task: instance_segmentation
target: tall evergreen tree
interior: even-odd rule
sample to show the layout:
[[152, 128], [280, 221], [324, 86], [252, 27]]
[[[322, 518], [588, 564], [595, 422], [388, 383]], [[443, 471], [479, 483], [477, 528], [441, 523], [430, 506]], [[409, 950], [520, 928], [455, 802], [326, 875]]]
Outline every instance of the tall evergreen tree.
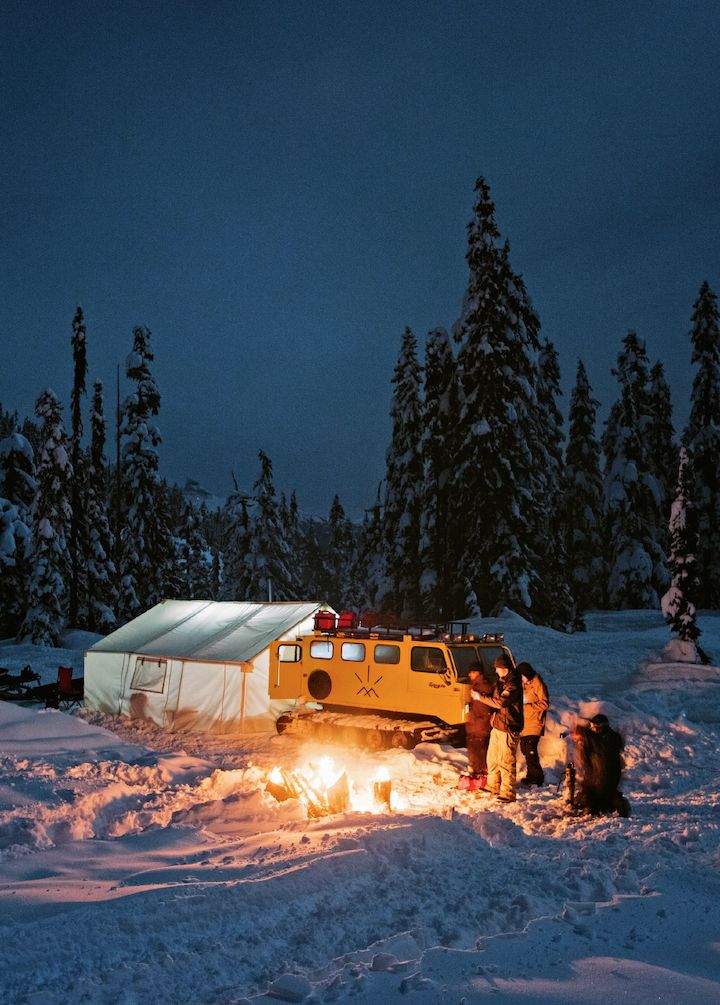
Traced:
[[[652, 419], [649, 396], [649, 367], [644, 343], [633, 330], [624, 337], [614, 372], [619, 382], [620, 396], [611, 409], [604, 435], [606, 524], [611, 554], [608, 601], [612, 607], [654, 607], [669, 584], [664, 546], [666, 536], [663, 514], [663, 493], [652, 464], [650, 453]], [[637, 563], [628, 567], [631, 551]]]
[[406, 327], [402, 340], [401, 349], [392, 380], [394, 389], [391, 409], [392, 425], [392, 436], [386, 459], [387, 470], [384, 515], [388, 592], [383, 599], [384, 607], [400, 616], [413, 617], [420, 613], [420, 527], [423, 497], [423, 464], [421, 444], [422, 430], [422, 411], [420, 395], [421, 369], [417, 357], [417, 342], [411, 330]]
[[533, 355], [538, 349], [539, 323], [520, 277], [511, 271], [507, 241], [501, 247], [489, 188], [484, 179], [477, 180], [474, 216], [468, 228], [468, 251], [469, 281], [461, 316], [454, 329], [460, 347], [458, 359], [462, 384], [462, 405], [459, 426], [458, 504], [465, 520], [465, 546], [463, 566], [472, 588], [465, 605], [470, 612], [478, 603], [484, 614], [506, 605], [530, 617], [539, 580], [537, 555], [534, 550], [538, 517], [536, 498], [538, 462], [533, 450], [537, 408]]
[[457, 446], [457, 434], [460, 405], [456, 362], [447, 332], [441, 327], [428, 333], [424, 377], [422, 450], [424, 471], [424, 492], [422, 509], [421, 540], [422, 569], [421, 584], [423, 613], [431, 619], [451, 620], [464, 614], [465, 600], [465, 581], [461, 573], [463, 517], [454, 504], [456, 496], [454, 480]]
[[557, 402], [561, 394], [559, 361], [554, 345], [545, 339], [541, 345], [538, 362], [537, 391], [537, 433], [535, 458], [541, 462], [536, 472], [536, 481], [539, 487], [540, 512], [536, 524], [539, 534], [535, 542], [535, 550], [539, 557], [539, 580], [533, 606], [534, 617], [543, 623], [563, 631], [571, 631], [582, 627], [570, 584], [570, 574], [565, 547], [561, 508], [564, 473], [563, 446], [564, 442], [563, 419]]
[[37, 487], [33, 450], [26, 438], [14, 430], [14, 425], [10, 432], [0, 443], [0, 498], [5, 500], [3, 541], [6, 558], [0, 579], [0, 635], [16, 635], [27, 608], [27, 597], [30, 573], [31, 527], [31, 510]]
[[662, 611], [672, 631], [681, 642], [689, 643], [695, 647], [698, 656], [697, 642], [701, 633], [696, 620], [695, 599], [697, 595], [697, 532], [693, 502], [692, 471], [686, 447], [682, 447], [680, 451], [677, 488], [672, 507], [669, 526], [670, 530], [671, 547], [669, 563], [672, 575], [671, 586], [662, 599]]
[[86, 526], [84, 507], [84, 468], [81, 443], [83, 433], [82, 410], [82, 398], [86, 391], [87, 362], [86, 330], [82, 308], [78, 306], [72, 323], [73, 383], [71, 394], [71, 460], [73, 475], [71, 494], [71, 521], [69, 545], [71, 564], [69, 599], [69, 623], [74, 626], [85, 624], [87, 616], [87, 592], [84, 582], [82, 556]]
[[385, 538], [382, 514], [382, 482], [378, 487], [374, 505], [366, 511], [359, 533], [353, 562], [349, 574], [347, 602], [350, 609], [360, 612], [377, 609], [382, 597], [388, 593], [388, 586], [385, 577]]
[[338, 495], [335, 495], [330, 508], [328, 523], [330, 535], [324, 565], [324, 586], [323, 597], [336, 611], [349, 605], [349, 579], [354, 557], [355, 542], [352, 524], [347, 518]]
[[87, 626], [90, 631], [104, 634], [112, 630], [116, 622], [116, 613], [118, 601], [117, 572], [112, 556], [114, 552], [114, 537], [110, 526], [108, 492], [108, 476], [105, 452], [106, 432], [102, 381], [94, 380], [91, 419], [91, 440], [89, 462], [86, 471], [85, 515], [87, 523], [87, 549], [84, 561], [87, 590]]
[[229, 496], [225, 507], [224, 518], [226, 532], [223, 547], [223, 573], [220, 598], [228, 601], [240, 601], [251, 599], [249, 595], [248, 560], [251, 542], [251, 528], [248, 507], [248, 496], [240, 491], [236, 483], [234, 490]]
[[203, 533], [199, 513], [192, 503], [186, 503], [185, 522], [181, 546], [181, 555], [184, 578], [182, 596], [188, 599], [196, 599], [205, 600], [210, 599], [212, 591], [212, 570], [213, 556]]
[[62, 406], [54, 393], [48, 389], [38, 396], [35, 412], [41, 423], [41, 448], [37, 469], [37, 488], [32, 511], [32, 566], [28, 594], [28, 606], [19, 635], [39, 645], [58, 646], [67, 620], [67, 598], [70, 569], [70, 558], [67, 543], [70, 529], [71, 511], [69, 502], [72, 470], [68, 452], [68, 441], [62, 418]]
[[662, 491], [662, 510], [666, 523], [675, 490], [678, 466], [678, 451], [674, 438], [674, 429], [672, 419], [672, 403], [670, 389], [665, 377], [663, 364], [659, 361], [654, 364], [649, 373], [648, 406], [650, 418], [648, 429], [648, 449], [651, 468]]
[[133, 332], [133, 350], [127, 358], [126, 372], [128, 379], [135, 383], [135, 389], [125, 400], [121, 430], [122, 442], [121, 459], [126, 511], [121, 536], [121, 577], [119, 605], [121, 620], [128, 620], [161, 600], [168, 558], [172, 550], [169, 529], [158, 510], [159, 495], [158, 452], [161, 437], [154, 419], [160, 410], [160, 393], [149, 368], [154, 358], [151, 348], [149, 329], [137, 326]]
[[259, 456], [261, 471], [253, 487], [253, 491], [256, 507], [256, 514], [252, 526], [249, 552], [247, 557], [248, 593], [247, 600], [267, 601], [271, 594], [274, 601], [295, 600], [300, 597], [301, 589], [294, 558], [290, 551], [279, 517], [278, 505], [273, 480], [272, 465], [268, 456], [261, 450]]
[[705, 281], [701, 287], [692, 313], [692, 362], [696, 367], [692, 388], [690, 416], [683, 441], [690, 453], [694, 475], [698, 538], [698, 573], [699, 579], [698, 606], [708, 608], [720, 608], [720, 335], [720, 325], [716, 296]]
[[595, 432], [598, 403], [594, 398], [583, 362], [579, 360], [569, 413], [569, 435], [566, 457], [562, 514], [565, 536], [565, 546], [572, 593], [581, 612], [602, 606], [606, 577], [607, 573], [603, 556], [603, 485], [600, 470], [600, 448]]

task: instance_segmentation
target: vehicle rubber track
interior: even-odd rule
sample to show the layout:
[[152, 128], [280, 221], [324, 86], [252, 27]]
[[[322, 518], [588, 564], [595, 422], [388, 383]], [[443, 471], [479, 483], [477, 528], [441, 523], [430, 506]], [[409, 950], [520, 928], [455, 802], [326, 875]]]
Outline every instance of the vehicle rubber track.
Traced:
[[359, 747], [373, 751], [392, 748], [413, 749], [418, 743], [427, 742], [461, 744], [461, 728], [442, 724], [429, 720], [400, 719], [371, 714], [310, 710], [283, 713], [276, 722], [277, 733], [319, 739]]

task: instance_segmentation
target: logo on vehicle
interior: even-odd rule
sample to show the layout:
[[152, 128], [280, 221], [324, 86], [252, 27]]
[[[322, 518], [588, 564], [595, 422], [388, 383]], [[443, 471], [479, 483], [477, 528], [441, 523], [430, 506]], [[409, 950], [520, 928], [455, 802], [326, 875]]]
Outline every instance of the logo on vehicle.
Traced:
[[383, 678], [381, 674], [375, 680], [371, 682], [371, 673], [369, 665], [368, 667], [365, 681], [356, 671], [355, 675], [361, 686], [356, 693], [359, 696], [363, 696], [379, 698], [379, 694], [375, 689]]

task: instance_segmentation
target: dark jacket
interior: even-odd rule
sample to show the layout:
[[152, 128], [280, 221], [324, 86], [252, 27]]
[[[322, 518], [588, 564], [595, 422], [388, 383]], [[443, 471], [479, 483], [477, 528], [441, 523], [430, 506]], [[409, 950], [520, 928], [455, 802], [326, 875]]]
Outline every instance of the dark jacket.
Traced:
[[573, 736], [576, 744], [580, 773], [580, 781], [577, 802], [578, 807], [594, 812], [609, 812], [618, 807], [619, 786], [624, 765], [623, 755], [624, 741], [620, 733], [607, 726], [597, 729], [583, 726], [577, 728]]
[[481, 696], [480, 701], [495, 710], [491, 719], [492, 728], [508, 733], [521, 734], [524, 725], [523, 706], [523, 694], [520, 676], [516, 670], [511, 670], [504, 679], [498, 677], [497, 683], [491, 696]]
[[[481, 736], [489, 736], [491, 729], [491, 720], [493, 713], [493, 709], [480, 700], [471, 698], [469, 704], [468, 716], [466, 724], [466, 731], [468, 735]], [[488, 697], [492, 692], [492, 686], [483, 687], [479, 685], [478, 690], [481, 696]]]

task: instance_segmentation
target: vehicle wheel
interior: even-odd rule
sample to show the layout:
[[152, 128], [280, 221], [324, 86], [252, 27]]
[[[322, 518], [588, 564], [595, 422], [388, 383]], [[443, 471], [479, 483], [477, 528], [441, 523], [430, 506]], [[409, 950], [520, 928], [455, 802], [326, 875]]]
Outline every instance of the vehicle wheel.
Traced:
[[397, 749], [409, 749], [411, 744], [411, 735], [408, 733], [401, 730], [395, 730], [392, 735], [391, 740], [391, 747]]
[[309, 676], [307, 685], [310, 696], [316, 700], [321, 701], [328, 697], [332, 689], [332, 681], [329, 674], [323, 670], [315, 670]]

